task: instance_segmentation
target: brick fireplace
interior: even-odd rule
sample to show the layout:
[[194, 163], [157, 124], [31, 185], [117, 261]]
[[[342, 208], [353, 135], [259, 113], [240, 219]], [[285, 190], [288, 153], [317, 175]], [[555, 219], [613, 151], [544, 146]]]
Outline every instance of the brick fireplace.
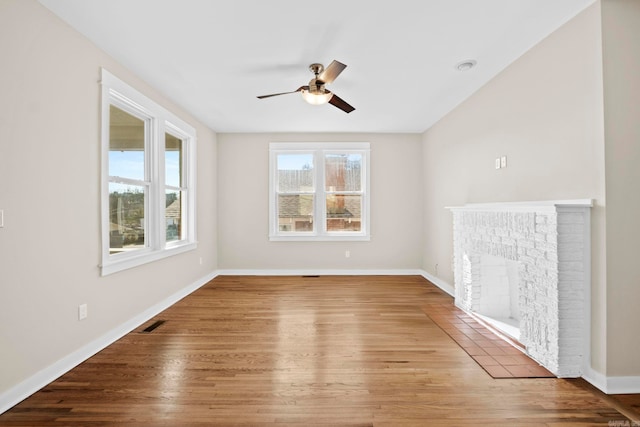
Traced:
[[527, 354], [559, 377], [580, 377], [589, 359], [590, 315], [590, 216], [591, 200], [554, 201], [510, 203], [472, 204], [449, 209], [453, 212], [455, 302], [457, 306], [468, 312], [496, 320], [495, 326], [509, 325], [508, 334], [514, 336], [513, 327], [517, 330], [516, 338], [525, 346]]

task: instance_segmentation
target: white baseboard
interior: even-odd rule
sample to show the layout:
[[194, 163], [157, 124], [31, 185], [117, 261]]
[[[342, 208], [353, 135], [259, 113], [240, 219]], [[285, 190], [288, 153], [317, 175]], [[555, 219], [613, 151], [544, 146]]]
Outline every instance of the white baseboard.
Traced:
[[212, 272], [189, 285], [149, 308], [128, 321], [110, 331], [33, 375], [0, 395], [0, 415], [45, 386], [130, 332], [169, 307], [196, 290], [217, 276], [218, 272]]
[[584, 367], [583, 370], [582, 378], [603, 392], [607, 394], [607, 377], [601, 373], [596, 371], [589, 367]]
[[454, 286], [443, 280], [421, 269], [421, 275], [439, 288], [453, 297], [455, 296]]
[[252, 276], [296, 276], [319, 275], [418, 275], [425, 278], [448, 294], [454, 297], [454, 287], [445, 281], [430, 274], [424, 270], [418, 269], [393, 269], [371, 270], [367, 269], [363, 270], [339, 269], [300, 269], [302, 270], [290, 269], [228, 269], [218, 271], [218, 275], [226, 275], [239, 276], [243, 275]]
[[640, 393], [640, 376], [614, 376], [608, 377], [590, 368], [589, 367], [581, 377], [606, 394], [635, 394]]
[[610, 377], [607, 377], [607, 394], [633, 394], [640, 393], [640, 376], [614, 376]]
[[423, 271], [418, 269], [382, 269], [378, 270], [374, 269], [371, 270], [367, 269], [360, 270], [346, 269], [228, 269], [218, 270], [218, 275], [223, 275], [240, 276], [244, 275], [249, 276], [298, 276], [321, 275], [422, 275]]

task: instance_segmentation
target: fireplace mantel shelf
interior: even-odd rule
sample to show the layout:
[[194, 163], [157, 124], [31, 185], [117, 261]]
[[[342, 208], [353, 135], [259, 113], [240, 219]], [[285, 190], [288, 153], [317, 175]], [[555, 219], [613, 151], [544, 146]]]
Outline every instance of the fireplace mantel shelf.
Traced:
[[453, 211], [543, 211], [554, 210], [557, 208], [589, 208], [593, 207], [593, 199], [574, 199], [572, 200], [559, 200], [537, 201], [511, 202], [474, 203], [461, 206], [446, 207], [444, 208]]

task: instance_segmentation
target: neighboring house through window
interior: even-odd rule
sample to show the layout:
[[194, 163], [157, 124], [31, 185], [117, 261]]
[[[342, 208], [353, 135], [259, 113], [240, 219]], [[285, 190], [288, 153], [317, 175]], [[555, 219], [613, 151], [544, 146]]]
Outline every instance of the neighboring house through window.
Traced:
[[103, 69], [102, 74], [102, 275], [108, 274], [195, 248], [195, 152], [196, 134], [193, 128], [162, 107]]
[[369, 143], [270, 143], [270, 240], [369, 240]]

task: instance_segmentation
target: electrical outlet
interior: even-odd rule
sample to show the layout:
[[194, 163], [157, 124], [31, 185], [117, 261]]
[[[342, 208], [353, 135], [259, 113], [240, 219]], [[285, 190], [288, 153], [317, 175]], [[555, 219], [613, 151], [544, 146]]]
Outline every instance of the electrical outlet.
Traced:
[[500, 164], [501, 168], [506, 168], [507, 166], [507, 158], [506, 156], [502, 156], [500, 159]]
[[4, 226], [4, 211], [2, 210], [0, 210], [0, 228], [3, 228]]
[[345, 251], [345, 256], [346, 258], [350, 258], [350, 251], [348, 250]]
[[82, 304], [78, 306], [78, 320], [83, 320], [87, 318], [88, 314], [88, 308], [87, 304]]

